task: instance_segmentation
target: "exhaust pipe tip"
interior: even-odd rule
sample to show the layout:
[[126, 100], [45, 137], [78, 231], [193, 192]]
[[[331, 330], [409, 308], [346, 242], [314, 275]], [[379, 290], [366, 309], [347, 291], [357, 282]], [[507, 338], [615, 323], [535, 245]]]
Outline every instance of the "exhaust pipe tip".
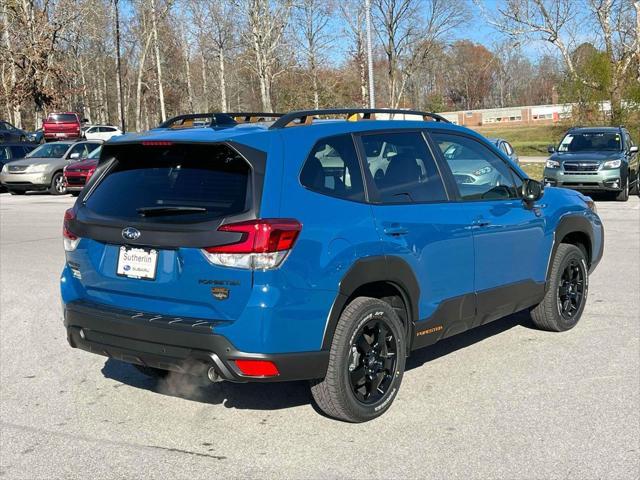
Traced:
[[217, 372], [214, 367], [210, 367], [207, 372], [207, 376], [209, 380], [213, 383], [215, 383], [223, 381], [221, 377]]

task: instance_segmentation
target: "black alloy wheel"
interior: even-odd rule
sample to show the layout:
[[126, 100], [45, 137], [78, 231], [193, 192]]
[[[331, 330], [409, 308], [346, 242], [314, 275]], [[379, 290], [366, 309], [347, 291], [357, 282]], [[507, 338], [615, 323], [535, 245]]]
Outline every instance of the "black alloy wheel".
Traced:
[[385, 396], [393, 381], [396, 369], [399, 344], [392, 331], [386, 323], [384, 318], [374, 318], [360, 328], [354, 338], [351, 348], [348, 364], [349, 375], [352, 392], [357, 400], [367, 406], [375, 403]]
[[584, 300], [586, 271], [584, 272], [583, 263], [576, 259], [572, 259], [566, 266], [562, 273], [558, 288], [558, 294], [557, 298], [559, 311], [563, 318], [568, 319], [572, 319], [580, 309]]

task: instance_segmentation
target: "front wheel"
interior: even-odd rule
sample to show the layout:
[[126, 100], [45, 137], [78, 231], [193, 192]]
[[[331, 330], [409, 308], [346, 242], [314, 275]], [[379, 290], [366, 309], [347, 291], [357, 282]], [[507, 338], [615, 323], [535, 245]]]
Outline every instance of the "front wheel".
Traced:
[[66, 186], [64, 181], [63, 172], [56, 172], [53, 176], [50, 187], [49, 188], [49, 192], [53, 195], [61, 195], [66, 194]]
[[366, 297], [358, 297], [345, 308], [336, 327], [330, 351], [329, 365], [325, 379], [312, 382], [311, 392], [319, 408], [328, 415], [334, 418], [350, 422], [365, 422], [381, 416], [391, 405], [399, 389], [404, 371], [406, 356], [405, 334], [402, 323], [390, 305], [380, 300]]
[[578, 323], [586, 304], [588, 291], [588, 268], [585, 254], [583, 250], [574, 245], [568, 244], [560, 244], [553, 260], [549, 282], [545, 296], [542, 302], [531, 310], [531, 316], [534, 323], [540, 329], [559, 332], [571, 329]]
[[616, 194], [616, 200], [624, 202], [628, 201], [629, 195], [629, 176], [627, 175], [625, 183], [623, 190]]

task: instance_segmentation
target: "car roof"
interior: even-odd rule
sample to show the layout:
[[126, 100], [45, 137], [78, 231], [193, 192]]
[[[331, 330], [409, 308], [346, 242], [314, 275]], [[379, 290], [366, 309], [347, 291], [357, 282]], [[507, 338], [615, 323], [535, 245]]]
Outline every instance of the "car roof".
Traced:
[[592, 127], [577, 127], [569, 129], [568, 133], [574, 132], [587, 133], [604, 132], [619, 133], [621, 129], [625, 130], [624, 127], [619, 127], [605, 126], [599, 127], [596, 126]]
[[450, 123], [430, 121], [405, 120], [350, 121], [338, 119], [318, 120], [309, 125], [301, 125], [278, 129], [269, 129], [273, 122], [261, 122], [241, 124], [232, 126], [177, 129], [157, 129], [139, 133], [130, 133], [110, 139], [107, 144], [112, 145], [136, 143], [148, 141], [160, 141], [194, 143], [201, 143], [236, 141], [243, 143], [252, 139], [271, 137], [275, 135], [295, 135], [307, 136], [313, 139], [318, 139], [331, 135], [372, 131], [406, 129], [421, 129], [428, 128], [460, 132], [484, 139], [481, 135], [467, 128]]

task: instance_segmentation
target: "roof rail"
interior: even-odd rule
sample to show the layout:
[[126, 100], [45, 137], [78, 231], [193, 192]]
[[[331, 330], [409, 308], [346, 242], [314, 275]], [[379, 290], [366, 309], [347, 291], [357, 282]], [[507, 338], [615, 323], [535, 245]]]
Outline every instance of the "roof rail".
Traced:
[[206, 113], [194, 113], [179, 115], [171, 118], [160, 124], [157, 128], [188, 128], [192, 127], [195, 120], [208, 119], [208, 124], [202, 125], [207, 127], [222, 126], [231, 126], [240, 123], [251, 123], [260, 121], [264, 121], [268, 118], [275, 119], [284, 115], [280, 113], [266, 112], [210, 112]]
[[310, 110], [292, 111], [282, 116], [268, 128], [273, 129], [281, 129], [290, 126], [295, 126], [308, 125], [312, 123], [314, 118], [320, 116], [345, 116], [346, 120], [350, 121], [363, 120], [375, 120], [377, 114], [390, 114], [392, 117], [396, 115], [414, 115], [421, 116], [425, 121], [429, 118], [435, 121], [450, 123], [446, 118], [434, 113], [411, 110], [391, 109], [349, 108], [351, 109], [330, 109]]

